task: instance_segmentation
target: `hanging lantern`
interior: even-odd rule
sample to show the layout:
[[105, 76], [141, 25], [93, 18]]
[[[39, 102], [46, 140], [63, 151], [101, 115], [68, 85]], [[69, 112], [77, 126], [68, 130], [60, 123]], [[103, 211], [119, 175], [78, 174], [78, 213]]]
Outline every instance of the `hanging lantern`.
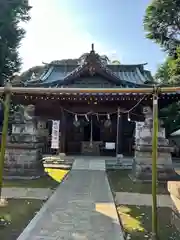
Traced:
[[76, 113], [75, 118], [73, 122], [73, 124], [75, 127], [79, 127], [80, 125], [80, 120], [79, 122], [78, 118]]
[[107, 114], [107, 119], [104, 124], [105, 129], [106, 128], [109, 128], [111, 126], [112, 122], [111, 121], [110, 114]]

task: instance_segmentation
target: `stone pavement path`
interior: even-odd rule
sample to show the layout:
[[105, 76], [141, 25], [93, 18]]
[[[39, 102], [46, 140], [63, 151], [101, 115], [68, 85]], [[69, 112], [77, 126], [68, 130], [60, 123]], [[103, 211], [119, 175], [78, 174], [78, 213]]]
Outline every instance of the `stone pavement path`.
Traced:
[[106, 170], [105, 161], [101, 159], [99, 160], [98, 160], [94, 158], [93, 159], [92, 161], [90, 157], [88, 159], [87, 156], [85, 161], [81, 156], [81, 158], [79, 157], [74, 163], [72, 169], [77, 170], [97, 170], [104, 171]]
[[[110, 188], [105, 171], [103, 171], [105, 163], [101, 162], [95, 162], [93, 167], [92, 161], [88, 164], [82, 160], [76, 160], [72, 170], [66, 177], [64, 181], [59, 186], [55, 192], [27, 227], [17, 240], [58, 240], [62, 239], [67, 240], [124, 240], [121, 227], [119, 221]], [[96, 168], [100, 170], [90, 170]]]
[[34, 199], [45, 200], [51, 196], [53, 192], [53, 190], [48, 188], [27, 188], [13, 187], [11, 188], [3, 188], [2, 191], [2, 196], [5, 198], [23, 199]]
[[[152, 206], [152, 195], [150, 194], [131, 193], [127, 192], [116, 192], [115, 195], [115, 200], [117, 204], [122, 205], [131, 205], [148, 206]], [[157, 203], [159, 207], [170, 207], [172, 206], [172, 202], [170, 196], [168, 195], [158, 195], [157, 198]]]

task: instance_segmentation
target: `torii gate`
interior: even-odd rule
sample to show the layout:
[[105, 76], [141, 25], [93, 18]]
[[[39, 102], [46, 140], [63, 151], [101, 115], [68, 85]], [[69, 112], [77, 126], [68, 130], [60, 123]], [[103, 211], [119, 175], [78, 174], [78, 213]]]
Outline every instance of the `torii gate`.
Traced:
[[157, 191], [156, 187], [157, 179], [157, 169], [156, 162], [158, 151], [158, 97], [159, 93], [175, 93], [180, 94], [180, 87], [163, 87], [156, 85], [146, 88], [87, 88], [33, 88], [15, 87], [11, 87], [9, 83], [4, 87], [0, 87], [0, 95], [5, 93], [5, 99], [3, 103], [4, 105], [4, 118], [2, 132], [1, 146], [0, 161], [0, 197], [1, 199], [2, 186], [3, 176], [4, 160], [5, 158], [6, 140], [8, 129], [8, 123], [10, 104], [11, 94], [23, 94], [27, 95], [32, 94], [38, 94], [40, 93], [45, 95], [48, 94], [76, 93], [143, 93], [148, 94], [148, 93], [153, 95], [153, 123], [152, 146], [152, 197], [153, 201], [152, 210], [152, 229], [153, 239], [157, 239]]

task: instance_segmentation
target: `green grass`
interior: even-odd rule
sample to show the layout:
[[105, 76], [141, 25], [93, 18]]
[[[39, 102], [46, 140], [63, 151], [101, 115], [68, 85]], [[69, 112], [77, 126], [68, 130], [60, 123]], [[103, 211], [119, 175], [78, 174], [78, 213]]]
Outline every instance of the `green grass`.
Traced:
[[[151, 183], [134, 182], [129, 178], [129, 174], [132, 172], [129, 170], [109, 170], [108, 169], [107, 174], [112, 190], [115, 192], [125, 192], [142, 193], [151, 194], [152, 190], [151, 189]], [[166, 183], [159, 183], [157, 189], [157, 193], [160, 194], [168, 194], [167, 185]]]
[[[117, 206], [118, 213], [120, 218], [126, 234], [130, 234], [132, 240], [139, 240], [150, 239], [151, 231], [151, 213], [152, 211], [150, 206], [136, 206], [132, 205], [134, 206]], [[177, 240], [175, 239], [180, 239], [180, 232], [177, 231], [175, 227], [171, 225], [171, 208], [161, 207], [159, 208], [158, 209], [158, 230], [159, 240], [165, 240], [172, 239]]]
[[0, 239], [5, 240], [12, 240], [17, 239], [17, 238], [21, 233], [26, 226], [36, 213], [41, 207], [43, 203], [43, 201], [39, 200], [8, 200], [8, 206], [4, 207], [0, 207], [0, 217], [4, 217], [6, 220], [10, 221], [10, 224], [5, 227], [0, 227]]
[[3, 180], [3, 187], [17, 187], [34, 188], [49, 188], [53, 189], [57, 187], [57, 186], [62, 180], [68, 172], [67, 170], [55, 169], [48, 169], [50, 168], [46, 169], [47, 175], [38, 179], [28, 180]]

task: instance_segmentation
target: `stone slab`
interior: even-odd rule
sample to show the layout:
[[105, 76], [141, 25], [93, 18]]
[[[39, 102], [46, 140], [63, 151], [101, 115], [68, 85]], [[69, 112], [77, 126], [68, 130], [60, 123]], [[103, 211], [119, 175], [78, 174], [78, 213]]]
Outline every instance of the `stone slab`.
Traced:
[[10, 198], [17, 199], [36, 199], [45, 200], [51, 196], [53, 192], [54, 191], [48, 188], [21, 188], [13, 187], [11, 188], [3, 188], [2, 190], [2, 194], [3, 198], [12, 199]]
[[179, 199], [180, 199], [180, 182], [178, 181], [168, 181], [168, 190], [170, 193], [172, 195]]
[[97, 159], [99, 160], [93, 160], [95, 159], [91, 157], [91, 158], [88, 159], [90, 160], [85, 160], [82, 158], [77, 159], [74, 163], [72, 169], [77, 170], [94, 170], [105, 171], [106, 167], [105, 166], [105, 161], [103, 160]]
[[172, 203], [172, 215], [171, 220], [172, 224], [176, 227], [179, 232], [180, 230], [180, 182], [178, 181], [169, 181], [168, 184], [168, 191], [169, 191]]
[[170, 195], [172, 202], [172, 209], [178, 216], [180, 219], [180, 199], [179, 199], [173, 195]]
[[180, 230], [180, 199], [179, 199], [173, 195], [169, 195], [171, 196], [172, 204], [172, 209], [171, 222], [176, 228], [179, 232]]
[[[116, 192], [115, 195], [115, 200], [118, 205], [131, 205], [148, 206], [152, 206], [152, 195], [150, 194], [131, 193], [128, 192]], [[160, 207], [172, 207], [172, 205], [171, 198], [167, 195], [158, 195], [157, 198], [157, 205]]]

